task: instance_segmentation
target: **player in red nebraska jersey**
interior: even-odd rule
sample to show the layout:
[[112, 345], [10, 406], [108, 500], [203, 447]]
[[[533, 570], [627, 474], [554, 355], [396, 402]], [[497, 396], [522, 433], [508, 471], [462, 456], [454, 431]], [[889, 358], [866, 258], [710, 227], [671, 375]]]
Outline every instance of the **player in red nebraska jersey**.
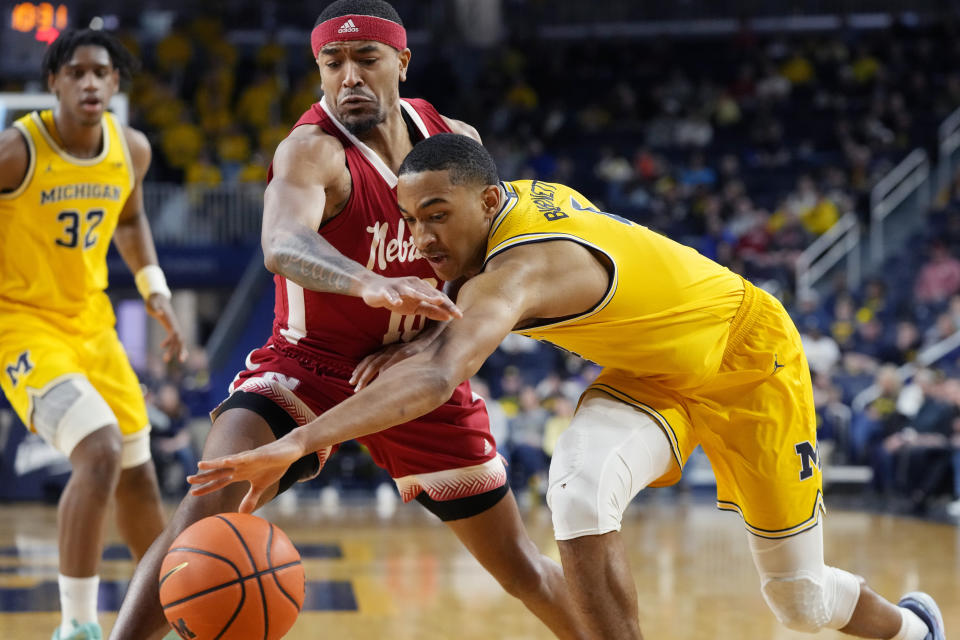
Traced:
[[[443, 117], [425, 100], [400, 100], [398, 82], [405, 79], [410, 56], [402, 23], [391, 6], [381, 0], [337, 0], [323, 11], [311, 36], [320, 69], [325, 97], [304, 114], [277, 150], [265, 195], [262, 241], [266, 266], [276, 274], [275, 322], [269, 342], [249, 355], [246, 368], [232, 383], [229, 396], [213, 413], [214, 422], [203, 452], [206, 459], [243, 451], [275, 440], [353, 395], [353, 373], [362, 359], [386, 345], [415, 337], [427, 318], [441, 322], [461, 315], [455, 305], [439, 289], [430, 265], [415, 248], [396, 205], [397, 168], [416, 142], [435, 133], [455, 131], [479, 139], [472, 127]], [[525, 532], [490, 431], [483, 402], [463, 383], [446, 404], [430, 414], [362, 440], [378, 465], [390, 471], [405, 501], [416, 499], [444, 521], [482, 565], [513, 595], [517, 597], [560, 638], [583, 638], [559, 565], [541, 555]], [[139, 564], [111, 636], [116, 640], [141, 640], [161, 637], [166, 629], [157, 594], [158, 572], [164, 553], [176, 535], [194, 521], [213, 514], [237, 510], [248, 486], [239, 484], [209, 495], [185, 497], [167, 528]], [[315, 477], [331, 449], [300, 458], [268, 494], [266, 500], [298, 481]], [[427, 344], [432, 336], [426, 334], [405, 349]]]

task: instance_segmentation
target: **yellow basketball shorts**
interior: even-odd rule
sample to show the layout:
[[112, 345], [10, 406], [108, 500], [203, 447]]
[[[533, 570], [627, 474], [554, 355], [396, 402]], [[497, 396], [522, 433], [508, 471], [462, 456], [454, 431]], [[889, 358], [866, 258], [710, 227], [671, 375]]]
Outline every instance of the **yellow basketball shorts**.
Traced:
[[[0, 387], [23, 422], [31, 431], [38, 433], [67, 454], [78, 439], [92, 430], [113, 422], [117, 424], [126, 443], [147, 435], [149, 426], [143, 394], [138, 380], [114, 329], [108, 326], [98, 331], [82, 335], [71, 335], [42, 320], [20, 314], [0, 316]], [[74, 434], [70, 447], [57, 442], [59, 435], [38, 427], [41, 422], [37, 407], [48, 413], [70, 415], [69, 405], [91, 387], [90, 395], [98, 395], [102, 402], [94, 398], [85, 412], [72, 412], [70, 429]], [[63, 383], [72, 380], [81, 380], [77, 388], [49, 393]], [[85, 420], [97, 420], [99, 424], [75, 424]], [[97, 413], [96, 418], [89, 417], [91, 413]]]
[[652, 486], [670, 485], [680, 478], [680, 470], [697, 444], [703, 448], [712, 465], [717, 483], [717, 507], [740, 513], [749, 532], [768, 538], [785, 538], [815, 526], [824, 510], [821, 473], [816, 436], [816, 418], [809, 370], [798, 333], [786, 311], [774, 297], [748, 284], [743, 303], [733, 321], [722, 365], [716, 375], [706, 384], [693, 390], [673, 390], [623, 371], [605, 369], [591, 386], [647, 413], [661, 428], [670, 441], [677, 467], [654, 482]]

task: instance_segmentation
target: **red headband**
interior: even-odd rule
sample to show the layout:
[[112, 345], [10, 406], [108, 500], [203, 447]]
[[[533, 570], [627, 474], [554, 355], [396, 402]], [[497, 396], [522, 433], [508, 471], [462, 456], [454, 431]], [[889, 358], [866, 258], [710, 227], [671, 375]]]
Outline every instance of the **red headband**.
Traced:
[[358, 40], [372, 40], [384, 43], [399, 50], [406, 49], [406, 32], [403, 26], [389, 20], [377, 17], [364, 15], [345, 15], [325, 21], [314, 28], [311, 35], [311, 43], [314, 56], [318, 57], [321, 49], [330, 42]]

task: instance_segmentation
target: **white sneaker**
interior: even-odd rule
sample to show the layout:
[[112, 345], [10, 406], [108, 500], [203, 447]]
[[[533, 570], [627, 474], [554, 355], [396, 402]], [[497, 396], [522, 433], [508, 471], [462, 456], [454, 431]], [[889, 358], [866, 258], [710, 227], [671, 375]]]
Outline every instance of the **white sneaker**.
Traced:
[[951, 502], [946, 505], [946, 511], [949, 516], [957, 518], [960, 518], [960, 498]]

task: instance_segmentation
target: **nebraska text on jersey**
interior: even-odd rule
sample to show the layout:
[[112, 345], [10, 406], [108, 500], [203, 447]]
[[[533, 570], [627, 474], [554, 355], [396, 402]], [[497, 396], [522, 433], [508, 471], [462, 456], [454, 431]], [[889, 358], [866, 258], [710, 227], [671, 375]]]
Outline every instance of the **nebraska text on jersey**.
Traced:
[[381, 270], [385, 269], [387, 264], [398, 260], [402, 262], [412, 262], [422, 257], [419, 251], [415, 246], [412, 235], [404, 241], [405, 220], [399, 220], [396, 237], [387, 241], [389, 226], [387, 222], [375, 222], [373, 226], [366, 227], [366, 231], [372, 235], [369, 257], [365, 268], [372, 270], [375, 266]]

